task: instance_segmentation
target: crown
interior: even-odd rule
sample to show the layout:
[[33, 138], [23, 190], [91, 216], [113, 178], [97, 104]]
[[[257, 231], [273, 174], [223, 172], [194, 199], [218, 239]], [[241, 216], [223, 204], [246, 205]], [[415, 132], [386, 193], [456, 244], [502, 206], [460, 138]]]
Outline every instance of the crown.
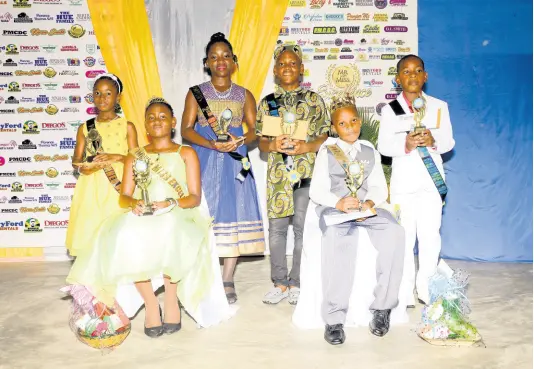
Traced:
[[346, 95], [340, 96], [334, 96], [331, 103], [330, 108], [330, 113], [332, 114], [337, 110], [346, 107], [356, 107], [354, 96], [351, 95], [347, 93]]
[[276, 48], [273, 55], [275, 61], [276, 60], [277, 60], [280, 55], [285, 51], [290, 51], [296, 54], [301, 61], [302, 59], [302, 50], [299, 45], [287, 44], [279, 44]]
[[152, 96], [154, 97], [150, 98], [146, 105], [145, 109], [147, 109], [150, 105], [158, 103], [161, 103], [165, 104], [170, 105], [164, 98], [160, 97]]

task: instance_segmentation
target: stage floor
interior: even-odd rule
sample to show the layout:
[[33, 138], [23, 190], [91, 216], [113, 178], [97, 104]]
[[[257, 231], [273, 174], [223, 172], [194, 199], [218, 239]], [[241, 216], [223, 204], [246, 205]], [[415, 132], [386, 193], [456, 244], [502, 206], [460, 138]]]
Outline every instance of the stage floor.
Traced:
[[346, 329], [347, 339], [343, 346], [330, 346], [323, 339], [323, 330], [301, 331], [291, 325], [292, 308], [286, 301], [274, 306], [263, 305], [261, 298], [270, 286], [268, 258], [248, 259], [237, 266], [236, 281], [240, 309], [235, 317], [222, 325], [199, 331], [188, 317], [184, 317], [182, 332], [152, 340], [143, 334], [143, 310], [132, 323], [132, 333], [118, 349], [105, 356], [77, 341], [67, 325], [70, 303], [58, 289], [63, 286], [70, 262], [15, 263], [0, 263], [0, 368], [208, 368], [319, 368], [323, 369], [354, 368], [424, 368], [485, 369], [498, 368], [509, 369], [532, 368], [532, 264], [492, 264], [449, 261], [452, 268], [462, 268], [472, 273], [468, 296], [472, 303], [472, 320], [484, 338], [487, 348], [459, 348], [431, 346], [417, 337], [413, 331], [419, 321], [421, 306], [410, 312], [411, 324], [393, 327], [387, 337], [379, 338], [371, 335], [366, 328]]

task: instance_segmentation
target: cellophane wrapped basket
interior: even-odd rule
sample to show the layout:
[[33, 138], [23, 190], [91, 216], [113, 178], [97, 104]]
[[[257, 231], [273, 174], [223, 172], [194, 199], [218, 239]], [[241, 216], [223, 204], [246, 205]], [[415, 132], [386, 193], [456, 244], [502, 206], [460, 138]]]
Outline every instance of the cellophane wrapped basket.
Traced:
[[468, 316], [471, 311], [469, 302], [466, 296], [469, 274], [462, 270], [456, 270], [450, 278], [438, 272], [429, 280], [430, 301], [430, 305], [424, 307], [422, 313], [422, 321], [417, 330], [417, 334], [423, 339], [433, 345], [450, 346], [485, 346], [481, 337], [477, 329], [468, 320]]
[[108, 352], [121, 344], [129, 334], [131, 329], [131, 324], [129, 319], [125, 314], [120, 306], [116, 302], [112, 308], [99, 301], [85, 286], [71, 285], [60, 290], [71, 295], [73, 299], [71, 313], [69, 319], [69, 324], [77, 339], [89, 346], [103, 351], [103, 353]]

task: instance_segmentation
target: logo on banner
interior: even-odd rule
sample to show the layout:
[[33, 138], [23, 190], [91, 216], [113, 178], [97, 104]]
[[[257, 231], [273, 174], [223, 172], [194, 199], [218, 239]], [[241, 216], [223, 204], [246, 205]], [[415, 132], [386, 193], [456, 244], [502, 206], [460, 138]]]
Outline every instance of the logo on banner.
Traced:
[[38, 202], [41, 203], [52, 203], [52, 199], [48, 194], [44, 194], [40, 196]]
[[55, 105], [51, 104], [46, 107], [45, 112], [50, 115], [54, 115], [57, 114], [58, 110], [59, 110]]
[[70, 121], [66, 123], [71, 126], [72, 130], [75, 132], [77, 132], [78, 129], [84, 122], [80, 120], [76, 121]]
[[57, 74], [57, 72], [51, 67], [46, 67], [43, 73], [47, 78], [52, 78], [56, 76]]
[[31, 6], [29, 0], [13, 0], [13, 8], [30, 8]]
[[391, 18], [391, 20], [408, 20], [408, 17], [404, 14], [406, 13], [394, 13]]
[[[40, 176], [44, 175], [44, 171], [40, 170], [36, 170], [30, 171], [19, 170], [17, 174], [18, 174], [19, 177], [32, 176]], [[42, 184], [39, 185], [42, 186]]]
[[336, 27], [330, 26], [332, 27], [314, 27], [313, 32], [313, 34], [336, 34], [337, 32]]
[[0, 109], [0, 114], [15, 114], [15, 110], [13, 109]]
[[347, 0], [338, 0], [331, 4], [335, 6], [338, 8], [349, 8], [349, 7], [354, 5], [354, 2]]
[[386, 13], [375, 13], [373, 17], [373, 20], [376, 22], [387, 22], [388, 20], [388, 14]]
[[43, 85], [45, 86], [46, 90], [56, 90], [58, 88], [59, 84], [60, 83], [54, 82], [45, 82]]
[[60, 131], [58, 130], [64, 131], [62, 130], [67, 130], [66, 123], [62, 122], [59, 122], [55, 123], [42, 123], [42, 130], [45, 131], [56, 130]]
[[[38, 57], [34, 62], [35, 67], [36, 66], [43, 67], [47, 67], [48, 65], [48, 64], [47, 60], [42, 57]], [[46, 75], [46, 69], [45, 71], [45, 77]]]
[[16, 82], [10, 82], [8, 88], [8, 92], [21, 92], [20, 85]]
[[105, 60], [103, 58], [99, 58], [98, 63], [103, 66], [105, 66]]
[[344, 14], [326, 14], [325, 17], [325, 21], [344, 21]]
[[96, 115], [98, 114], [98, 110], [94, 107], [89, 107], [90, 108], [87, 108], [86, 112], [88, 113], [86, 114]]
[[89, 13], [79, 13], [81, 14], [77, 14], [76, 19], [77, 22], [82, 22], [91, 21], [91, 18]]
[[355, 0], [355, 5], [358, 6], [373, 6], [373, 0]]
[[29, 17], [26, 13], [21, 13], [19, 14], [18, 14], [17, 18], [14, 19], [14, 23], [33, 23], [33, 19]]
[[56, 147], [59, 145], [54, 141], [43, 141], [43, 140], [37, 145], [41, 148], [49, 148]]
[[62, 1], [60, 0], [34, 0], [34, 4], [38, 4], [53, 5], [61, 5], [62, 3]]
[[290, 0], [289, 3], [289, 7], [305, 7], [306, 5], [306, 1], [304, 0]]
[[91, 93], [87, 94], [84, 98], [86, 103], [91, 104], [95, 103], [94, 102], [93, 94]]
[[5, 49], [6, 51], [6, 55], [17, 55], [19, 54], [17, 46], [14, 44], [8, 44]]
[[56, 190], [60, 188], [60, 183], [58, 182], [45, 182], [45, 184], [49, 190]]
[[84, 60], [84, 64], [88, 67], [93, 67], [96, 63], [96, 59], [93, 57], [86, 57]]
[[66, 89], [79, 89], [80, 87], [81, 86], [77, 83], [64, 83], [63, 87], [61, 88]]
[[54, 215], [59, 213], [61, 209], [57, 204], [53, 203], [48, 206], [47, 210], [49, 213]]
[[323, 20], [323, 15], [319, 14], [305, 14], [303, 18], [304, 18], [305, 21], [312, 22], [322, 22]]
[[0, 14], [0, 22], [6, 23], [13, 19], [13, 17], [11, 13], [7, 12], [3, 14]]
[[15, 75], [20, 76], [30, 76], [28, 77], [35, 76], [39, 76], [43, 73], [39, 70], [17, 70], [16, 72], [15, 70]]
[[52, 21], [54, 19], [51, 15], [47, 14], [39, 14], [39, 13], [34, 16], [34, 17], [36, 21]]
[[408, 31], [408, 27], [404, 26], [385, 26], [384, 29], [385, 32], [406, 32]]
[[74, 17], [70, 12], [66, 11], [62, 11], [57, 15], [56, 16], [56, 23], [74, 23]]
[[[37, 149], [37, 146], [33, 144], [31, 140], [27, 139], [21, 142], [23, 143], [17, 147], [22, 150], [27, 149]], [[20, 171], [19, 174], [20, 176]]]
[[36, 218], [30, 218], [25, 221], [24, 226], [24, 232], [27, 233], [35, 233], [42, 232], [42, 228], [41, 228], [39, 220]]
[[72, 103], [81, 103], [81, 97], [79, 96], [72, 95], [70, 96], [69, 97], [69, 102]]
[[13, 73], [11, 72], [0, 72], [0, 77], [13, 77]]
[[26, 30], [3, 30], [3, 36], [28, 36], [28, 34]]
[[37, 206], [32, 208], [26, 207], [21, 207], [20, 210], [21, 213], [32, 213], [45, 212], [46, 210], [46, 208], [44, 207], [39, 207]]
[[97, 45], [95, 44], [87, 44], [86, 46], [86, 50], [89, 54], [93, 54], [95, 53], [97, 49]]
[[343, 34], [350, 33], [359, 33], [360, 31], [360, 27], [358, 26], [343, 26], [345, 27], [340, 27], [340, 33], [345, 33]]
[[72, 70], [64, 70], [59, 73], [60, 76], [77, 76], [80, 74], [76, 71]]
[[68, 228], [68, 220], [58, 221], [53, 221], [45, 220], [45, 228]]
[[20, 227], [23, 227], [23, 222], [21, 221], [11, 221], [7, 220], [5, 221], [1, 221], [0, 224], [0, 231], [15, 231], [19, 230]]
[[69, 35], [74, 38], [80, 38], [84, 36], [85, 34], [85, 30], [81, 25], [77, 24], [76, 24], [72, 26], [68, 32]]
[[45, 45], [41, 46], [42, 49], [49, 53], [54, 53], [56, 51], [57, 47], [56, 45]]
[[22, 199], [21, 201], [17, 196], [12, 196], [10, 200], [9, 199], [8, 203], [13, 204], [20, 204], [22, 203]]
[[392, 6], [406, 6], [406, 0], [390, 0], [389, 4]]
[[355, 14], [348, 13], [346, 17], [347, 21], [366, 21], [370, 20], [370, 15], [369, 13]]
[[319, 9], [323, 7], [325, 5], [326, 1], [327, 0], [310, 0], [309, 8], [312, 9]]
[[65, 29], [59, 29], [53, 28], [49, 30], [42, 29], [36, 28], [34, 28], [30, 31], [32, 36], [47, 36], [45, 35], [52, 36], [59, 36], [67, 34]]
[[333, 64], [328, 67], [326, 75], [326, 83], [320, 86], [318, 92], [320, 95], [331, 99], [334, 97], [342, 97], [347, 94], [352, 95], [357, 98], [362, 98], [371, 96], [372, 92], [370, 88], [362, 89], [358, 89], [360, 81], [360, 72], [358, 67], [354, 64], [339, 65]]
[[5, 104], [19, 104], [20, 101], [13, 96], [9, 96], [5, 102]]
[[[21, 123], [16, 124], [4, 123], [0, 123], [0, 132], [3, 133], [13, 133], [17, 132], [17, 129], [22, 129], [23, 127]], [[4, 164], [6, 160], [1, 157], [0, 158], [0, 166]]]
[[47, 177], [52, 178], [53, 178], [57, 177], [59, 173], [57, 169], [53, 167], [51, 167], [47, 169], [45, 173]]
[[65, 45], [67, 46], [62, 46], [61, 49], [62, 52], [78, 52], [78, 50], [77, 46], [73, 45]]
[[288, 36], [289, 34], [289, 27], [284, 26], [280, 28], [279, 36]]
[[6, 60], [3, 64], [4, 67], [16, 67], [17, 65], [18, 64], [11, 59], [6, 59]]
[[68, 0], [71, 6], [78, 6], [82, 5], [82, 4], [84, 0]]
[[17, 146], [16, 142], [13, 140], [9, 141], [11, 142], [5, 143], [0, 143], [0, 150], [12, 150], [16, 148]]
[[374, 3], [375, 7], [379, 9], [383, 9], [386, 8], [387, 4], [387, 0], [375, 0]]
[[11, 186], [11, 192], [23, 192], [24, 190], [23, 186], [21, 182], [13, 182]]
[[70, 66], [80, 66], [80, 59], [76, 58], [68, 58], [67, 61], [67, 65]]
[[62, 155], [57, 154], [52, 156], [46, 155], [36, 155], [34, 156], [34, 160], [37, 162], [50, 161], [54, 162], [57, 161], [65, 161], [70, 160], [69, 157], [70, 156], [66, 154]]
[[395, 55], [393, 54], [382, 54], [381, 56], [381, 60], [395, 60]]
[[[18, 213], [18, 209], [10, 209], [2, 208], [1, 211], [1, 213]], [[2, 230], [1, 226], [0, 229], [1, 230]]]
[[39, 95], [36, 99], [36, 103], [47, 104], [49, 104], [49, 97], [45, 95]]
[[23, 134], [38, 134], [40, 133], [38, 124], [35, 121], [29, 120], [23, 124]]

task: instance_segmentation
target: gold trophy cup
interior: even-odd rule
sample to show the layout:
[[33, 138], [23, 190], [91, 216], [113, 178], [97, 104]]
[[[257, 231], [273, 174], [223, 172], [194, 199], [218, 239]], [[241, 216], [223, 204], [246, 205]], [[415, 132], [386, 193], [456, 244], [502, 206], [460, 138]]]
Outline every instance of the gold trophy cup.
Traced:
[[226, 142], [230, 141], [230, 136], [228, 133], [228, 129], [232, 120], [233, 114], [231, 110], [227, 108], [222, 113], [218, 122], [219, 133], [217, 133], [217, 142]]
[[142, 199], [145, 205], [144, 210], [142, 214], [144, 216], [149, 215], [153, 215], [152, 204], [150, 201], [147, 188], [151, 181], [150, 169], [147, 161], [137, 159], [134, 163], [133, 168], [134, 176], [134, 180], [137, 186], [140, 188], [141, 192]]
[[99, 133], [96, 129], [91, 129], [88, 133], [87, 137], [85, 139], [85, 145], [86, 149], [91, 155], [87, 157], [86, 156], [85, 161], [91, 164], [100, 151], [102, 147], [102, 138]]
[[412, 104], [412, 107], [415, 111], [414, 117], [415, 125], [413, 129], [413, 132], [418, 133], [422, 133], [426, 130], [426, 126], [423, 125], [422, 122], [426, 114], [426, 99], [422, 96], [415, 99]]
[[[295, 114], [294, 114], [290, 112], [285, 112], [283, 115], [281, 125], [281, 130], [284, 134], [289, 135], [289, 139], [291, 140], [298, 127], [298, 122], [297, 122]], [[293, 150], [295, 146], [291, 145], [290, 145], [285, 148], [291, 150]]]
[[[360, 188], [363, 183], [364, 175], [364, 165], [361, 161], [356, 161], [349, 164], [347, 177], [346, 177], [345, 181], [348, 188], [352, 197], [358, 198], [357, 193], [358, 189]], [[358, 210], [361, 211], [361, 201], [360, 206]]]

